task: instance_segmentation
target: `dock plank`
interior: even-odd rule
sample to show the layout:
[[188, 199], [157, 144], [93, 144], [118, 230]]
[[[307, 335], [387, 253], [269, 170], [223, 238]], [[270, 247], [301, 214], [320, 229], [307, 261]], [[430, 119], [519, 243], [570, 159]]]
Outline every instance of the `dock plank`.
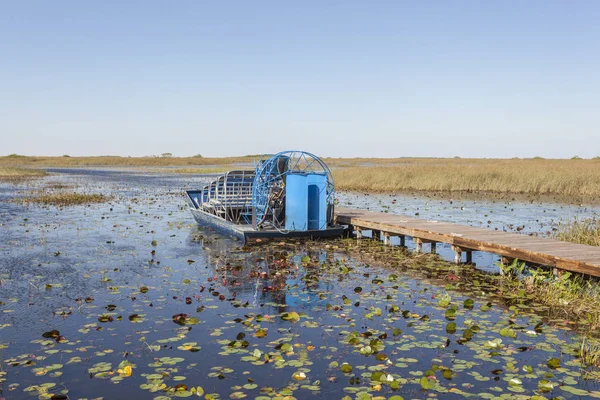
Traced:
[[476, 227], [416, 218], [406, 216], [347, 208], [337, 207], [336, 212], [337, 223], [351, 225], [366, 230], [376, 230], [387, 233], [391, 236], [408, 236], [419, 239], [449, 244], [465, 250], [482, 251], [506, 257], [600, 277], [600, 247], [581, 245], [535, 236], [510, 232], [505, 232]]

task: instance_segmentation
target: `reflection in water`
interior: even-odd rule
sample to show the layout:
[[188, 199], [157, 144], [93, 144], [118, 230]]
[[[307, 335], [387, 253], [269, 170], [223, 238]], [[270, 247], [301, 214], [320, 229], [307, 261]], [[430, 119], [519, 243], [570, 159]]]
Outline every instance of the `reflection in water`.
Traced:
[[[227, 295], [235, 298], [239, 296], [250, 297], [252, 306], [262, 306], [267, 303], [277, 304], [277, 313], [285, 311], [286, 307], [292, 307], [300, 309], [309, 309], [315, 306], [324, 304], [320, 297], [322, 293], [332, 290], [332, 283], [320, 280], [320, 265], [331, 262], [334, 256], [332, 251], [310, 250], [305, 254], [290, 254], [286, 251], [277, 248], [256, 246], [250, 247], [252, 251], [250, 255], [244, 250], [233, 250], [229, 247], [223, 245], [225, 241], [216, 241], [206, 245], [208, 251], [207, 262], [211, 267], [214, 282], [220, 282], [221, 287], [227, 290]], [[287, 294], [292, 288], [296, 294], [292, 295]], [[305, 261], [303, 266], [303, 257]]]

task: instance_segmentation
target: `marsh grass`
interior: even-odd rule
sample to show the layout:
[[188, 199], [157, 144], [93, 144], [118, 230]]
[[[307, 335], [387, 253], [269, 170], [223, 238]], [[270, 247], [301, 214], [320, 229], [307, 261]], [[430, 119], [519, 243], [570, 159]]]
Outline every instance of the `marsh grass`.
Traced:
[[575, 273], [564, 271], [556, 277], [551, 269], [540, 267], [536, 268], [527, 267], [516, 259], [513, 263], [519, 266], [511, 268], [515, 273], [505, 274], [501, 277], [501, 281], [504, 286], [503, 291], [510, 293], [516, 293], [517, 298], [532, 299], [548, 307], [554, 316], [576, 323], [584, 334], [598, 336], [600, 325], [600, 287], [596, 278], [590, 277]]
[[4, 167], [0, 167], [0, 181], [18, 182], [35, 178], [39, 178], [48, 175], [45, 171], [39, 169], [25, 168]]
[[365, 162], [353, 161], [354, 166], [338, 166], [348, 164], [350, 160], [342, 161], [338, 159], [332, 162], [332, 171], [337, 189], [374, 192], [396, 192], [415, 191], [436, 192], [511, 193], [545, 195], [562, 195], [588, 199], [600, 196], [600, 161], [594, 160], [501, 159], [414, 159], [380, 160], [374, 165]]
[[593, 338], [588, 337], [584, 337], [580, 345], [579, 350], [579, 357], [583, 364], [588, 366], [600, 367], [600, 340]]
[[72, 192], [60, 192], [54, 193], [44, 192], [44, 193], [27, 197], [23, 201], [27, 204], [34, 203], [38, 204], [60, 206], [87, 205], [85, 204], [101, 203], [107, 201], [109, 198], [101, 194], [96, 194]]
[[578, 219], [560, 227], [558, 231], [554, 233], [553, 237], [556, 239], [580, 244], [596, 246], [600, 246], [600, 219], [595, 217], [590, 219], [578, 220]]
[[234, 166], [220, 167], [190, 168], [179, 168], [171, 170], [169, 172], [177, 174], [202, 175], [205, 174], [210, 174], [223, 173], [237, 168]]
[[0, 159], [0, 165], [21, 166], [43, 166], [66, 167], [107, 166], [122, 166], [126, 167], [147, 166], [191, 166], [214, 165], [228, 165], [238, 163], [254, 163], [255, 157], [249, 156], [218, 158], [196, 157], [130, 157], [108, 156], [82, 157], [61, 157], [29, 156], [2, 156]]
[[44, 187], [48, 189], [66, 189], [71, 187], [71, 185], [69, 185], [59, 182], [48, 182]]

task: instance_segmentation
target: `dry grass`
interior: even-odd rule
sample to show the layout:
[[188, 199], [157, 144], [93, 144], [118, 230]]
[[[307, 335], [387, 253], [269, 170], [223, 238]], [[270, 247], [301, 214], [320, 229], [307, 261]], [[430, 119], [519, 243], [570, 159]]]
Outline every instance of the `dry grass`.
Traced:
[[238, 163], [254, 163], [255, 157], [250, 156], [219, 158], [189, 157], [130, 157], [108, 156], [86, 157], [60, 157], [28, 156], [17, 156], [13, 155], [0, 157], [0, 165], [21, 166], [42, 166], [65, 167], [106, 166], [188, 166], [215, 165], [224, 165]]
[[39, 195], [28, 197], [23, 200], [26, 203], [35, 203], [47, 205], [62, 206], [82, 205], [84, 204], [101, 203], [109, 200], [106, 196], [99, 194], [89, 194], [73, 192], [69, 193], [63, 193], [44, 193]]
[[398, 159], [395, 163], [390, 160], [381, 160], [382, 165], [364, 166], [334, 167], [339, 161], [333, 162], [333, 175], [337, 189], [378, 192], [424, 191], [518, 193], [526, 194], [574, 196], [580, 198], [595, 198], [600, 196], [600, 160], [575, 160], [513, 159], [509, 160], [491, 159]]
[[210, 168], [212, 167], [198, 168], [180, 168], [166, 171], [164, 172], [169, 172], [179, 174], [190, 174], [200, 175], [207, 174], [224, 173], [231, 170], [236, 169], [234, 166], [223, 167], [216, 167]]
[[[443, 192], [466, 192], [571, 196], [580, 199], [598, 198], [600, 194], [600, 159], [585, 160], [581, 159], [494, 159], [392, 158], [386, 159], [364, 158], [327, 158], [326, 162], [332, 169], [336, 185], [339, 190], [353, 190], [375, 192], [430, 191]], [[90, 157], [28, 157], [11, 155], [0, 158], [0, 165], [25, 167], [44, 166], [76, 167], [95, 166], [154, 167], [181, 166], [173, 172], [186, 174], [219, 173], [243, 163], [252, 165], [257, 156], [217, 158], [193, 157], [125, 157], [110, 156]], [[206, 169], [196, 168], [201, 166], [214, 166]]]
[[587, 245], [600, 246], [600, 219], [594, 218], [582, 220], [576, 220], [568, 224], [561, 227], [553, 236], [557, 239], [565, 241]]
[[37, 169], [25, 168], [4, 167], [0, 167], [0, 181], [5, 181], [16, 182], [25, 180], [29, 179], [42, 177], [48, 175], [45, 171]]

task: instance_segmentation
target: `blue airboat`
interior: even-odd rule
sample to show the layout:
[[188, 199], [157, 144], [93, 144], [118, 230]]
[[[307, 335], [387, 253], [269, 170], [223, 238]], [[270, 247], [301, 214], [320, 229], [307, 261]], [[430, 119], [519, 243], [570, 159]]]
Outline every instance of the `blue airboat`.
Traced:
[[321, 159], [310, 153], [299, 151], [284, 151], [271, 156], [263, 156], [256, 163], [255, 170], [235, 170], [227, 172], [199, 190], [186, 190], [186, 197], [192, 213], [199, 225], [209, 227], [237, 237], [245, 243], [271, 239], [341, 237], [344, 231], [344, 227], [334, 222], [334, 184], [330, 170]]

